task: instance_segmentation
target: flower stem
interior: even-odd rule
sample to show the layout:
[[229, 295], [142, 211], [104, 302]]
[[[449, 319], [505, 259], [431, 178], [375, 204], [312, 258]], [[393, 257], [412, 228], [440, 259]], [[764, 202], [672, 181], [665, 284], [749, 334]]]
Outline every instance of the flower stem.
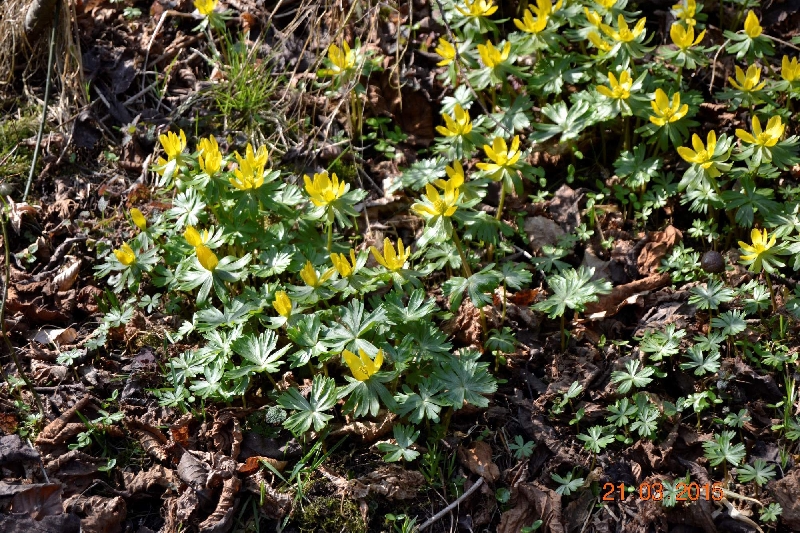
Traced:
[[[472, 273], [463, 250], [462, 244], [454, 228], [452, 233], [453, 241], [462, 260], [462, 267], [465, 277], [471, 277]], [[482, 337], [485, 338], [488, 332], [485, 314], [482, 308], [478, 308], [482, 330]]]
[[774, 314], [777, 310], [776, 302], [773, 287], [769, 273], [765, 272], [765, 276], [770, 295], [772, 307], [772, 311]]
[[332, 227], [333, 229], [333, 225], [330, 221], [327, 225], [327, 250], [329, 254], [331, 253], [333, 236]]
[[501, 220], [505, 200], [506, 192], [506, 187], [504, 181], [501, 184], [501, 189], [499, 201], [497, 211], [495, 217], [497, 221]]

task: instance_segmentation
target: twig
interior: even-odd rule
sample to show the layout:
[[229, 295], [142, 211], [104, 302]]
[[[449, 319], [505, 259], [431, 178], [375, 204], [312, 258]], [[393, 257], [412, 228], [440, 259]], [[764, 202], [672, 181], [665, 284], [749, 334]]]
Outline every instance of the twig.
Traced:
[[484, 481], [484, 477], [480, 477], [477, 482], [462, 495], [444, 509], [429, 519], [419, 527], [419, 532], [427, 528], [447, 514], [460, 504], [464, 500], [483, 485]]
[[[51, 80], [55, 54], [54, 54], [56, 35], [61, 5], [61, 0], [56, 1], [55, 12], [52, 25], [49, 44], [49, 49], [45, 90], [43, 106], [42, 117], [37, 135], [37, 139], [29, 173], [22, 198], [22, 202], [26, 201], [31, 186], [36, 165], [38, 158], [44, 130], [46, 124], [49, 100], [51, 88]], [[9, 244], [6, 242], [6, 250]]]
[[709, 91], [713, 90], [713, 84], [715, 79], [716, 71], [717, 59], [722, 49], [726, 47], [730, 41], [728, 38], [718, 49], [714, 56], [712, 63], [712, 73], [711, 80], [709, 86]]

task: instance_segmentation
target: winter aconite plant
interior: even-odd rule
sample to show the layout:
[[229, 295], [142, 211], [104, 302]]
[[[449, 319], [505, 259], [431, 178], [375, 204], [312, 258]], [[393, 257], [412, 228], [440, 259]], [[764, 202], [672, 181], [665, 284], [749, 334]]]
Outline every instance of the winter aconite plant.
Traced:
[[[443, 94], [425, 140], [415, 133], [416, 151], [399, 148], [411, 131], [389, 130], [372, 75], [381, 70], [404, 91], [413, 86], [410, 70], [400, 69], [372, 43], [335, 34], [320, 43], [319, 59], [307, 81], [342, 113], [328, 124], [347, 153], [331, 161], [309, 158], [305, 170], [284, 167], [282, 148], [217, 133], [196, 139], [175, 127], [160, 134], [153, 167], [156, 202], [131, 209], [123, 235], [99, 242], [97, 274], [111, 287], [102, 300], [104, 317], [90, 346], [101, 347], [138, 314], [162, 313], [178, 319], [166, 335], [171, 354], [163, 363], [166, 382], [154, 391], [162, 405], [196, 411], [211, 402], [266, 405], [287, 412], [281, 424], [304, 444], [361, 419], [393, 425], [376, 447], [386, 461], [421, 462], [437, 454], [424, 442], [442, 437], [455, 411], [488, 406], [506, 364], [548, 382], [542, 401], [552, 418], [570, 422], [563, 436], [584, 449], [583, 464], [547, 474], [556, 493], [565, 497], [589, 487], [593, 466], [607, 464], [603, 457], [639, 440], [662, 442], [687, 419], [705, 431], [702, 453], [726, 484], [738, 480], [760, 490], [776, 473], [750, 447], [741, 408], [726, 405], [743, 396], [742, 381], [765, 369], [782, 373], [769, 392], [785, 396], [773, 405], [776, 437], [787, 451], [800, 436], [795, 378], [796, 354], [787, 341], [800, 315], [800, 291], [790, 283], [772, 287], [800, 267], [800, 214], [796, 101], [800, 98], [800, 68], [794, 45], [766, 34], [755, 2], [720, 2], [720, 17], [693, 0], [672, 4], [667, 26], [628, 0], [535, 1], [512, 6], [491, 0], [443, 0], [435, 3], [422, 55], [434, 94]], [[225, 32], [224, 17], [213, 0], [196, 0], [203, 30]], [[560, 365], [598, 368], [594, 383], [571, 376], [554, 395]], [[386, 190], [368, 186], [382, 156], [393, 164]], [[540, 443], [501, 438], [520, 461], [530, 456]], [[369, 219], [391, 197], [392, 223]], [[665, 484], [668, 505], [677, 505], [678, 479]], [[776, 520], [781, 509], [763, 505], [764, 520]], [[422, 26], [402, 29], [408, 45]], [[608, 320], [616, 313], [636, 323]]]

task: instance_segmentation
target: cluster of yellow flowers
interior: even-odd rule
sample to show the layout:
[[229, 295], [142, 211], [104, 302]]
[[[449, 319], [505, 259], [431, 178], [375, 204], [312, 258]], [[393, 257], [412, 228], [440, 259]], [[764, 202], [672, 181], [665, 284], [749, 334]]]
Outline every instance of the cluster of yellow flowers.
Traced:
[[514, 19], [514, 23], [517, 28], [524, 32], [532, 34], [537, 34], [543, 31], [546, 27], [549, 19], [552, 13], [561, 9], [564, 0], [560, 0], [553, 6], [549, 0], [537, 0], [537, 6], [530, 5], [523, 15], [523, 19]]
[[259, 188], [264, 182], [264, 173], [268, 155], [265, 146], [259, 147], [258, 151], [254, 151], [252, 145], [247, 143], [244, 158], [237, 152], [234, 154], [238, 163], [238, 167], [233, 171], [234, 177], [228, 178], [231, 185], [237, 189], [243, 191], [253, 190]]

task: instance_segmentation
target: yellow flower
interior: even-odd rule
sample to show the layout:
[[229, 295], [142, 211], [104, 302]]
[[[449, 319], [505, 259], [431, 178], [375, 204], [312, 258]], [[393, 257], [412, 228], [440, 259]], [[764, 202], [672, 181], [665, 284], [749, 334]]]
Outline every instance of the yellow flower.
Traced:
[[172, 161], [180, 156], [186, 147], [186, 137], [184, 131], [179, 129], [179, 136], [172, 132], [168, 132], [159, 136], [159, 139], [165, 152], [168, 157], [168, 161]]
[[304, 174], [305, 188], [312, 202], [318, 207], [327, 206], [342, 196], [347, 190], [344, 180], [340, 182], [335, 172], [329, 177], [327, 171], [322, 172], [314, 174], [313, 180], [308, 176]]
[[142, 231], [146, 230], [147, 224], [146, 219], [140, 210], [136, 208], [132, 208], [130, 211], [131, 218], [135, 225]]
[[767, 121], [766, 130], [762, 131], [760, 121], [755, 114], [752, 118], [752, 134], [742, 129], [736, 129], [736, 136], [746, 143], [759, 145], [765, 147], [774, 147], [783, 135], [785, 128], [780, 116], [774, 116]]
[[650, 117], [650, 121], [657, 126], [664, 126], [665, 124], [675, 122], [683, 118], [688, 112], [688, 105], [684, 103], [681, 107], [680, 97], [680, 93], [677, 92], [673, 94], [671, 105], [665, 92], [660, 88], [655, 91], [655, 100], [650, 102], [655, 115]]
[[691, 26], [685, 27], [678, 23], [674, 23], [670, 29], [670, 36], [674, 44], [682, 50], [685, 50], [690, 47], [695, 46], [703, 40], [706, 32], [705, 30], [701, 31], [696, 40], [694, 38], [694, 28]]
[[397, 241], [397, 253], [388, 237], [384, 241], [384, 247], [383, 254], [375, 247], [371, 245], [370, 249], [376, 261], [390, 271], [395, 272], [403, 268], [404, 265], [411, 253], [410, 249], [406, 250], [401, 239]]
[[360, 381], [365, 381], [381, 369], [383, 361], [383, 350], [379, 350], [375, 357], [374, 361], [361, 349], [359, 349], [360, 358], [347, 349], [342, 352], [342, 356], [355, 378]]
[[742, 249], [749, 253], [741, 256], [741, 259], [747, 261], [753, 261], [771, 248], [776, 245], [776, 237], [769, 238], [767, 230], [765, 229], [761, 232], [757, 229], [754, 228], [751, 232], [751, 239], [753, 244], [749, 245], [742, 241], [738, 241], [738, 243]]
[[758, 19], [754, 12], [750, 10], [746, 18], [744, 25], [744, 30], [747, 35], [752, 39], [759, 37], [762, 33], [763, 29], [760, 24]]
[[446, 126], [437, 126], [436, 129], [439, 133], [446, 137], [463, 136], [469, 134], [472, 130], [472, 125], [468, 111], [464, 110], [460, 104], [456, 104], [455, 108], [454, 108], [455, 120], [445, 113], [442, 114], [442, 117], [445, 122]]
[[201, 170], [210, 176], [211, 176], [220, 170], [222, 165], [222, 155], [219, 149], [218, 143], [214, 137], [212, 135], [208, 138], [201, 139], [197, 146], [200, 151], [199, 164]]
[[695, 16], [696, 12], [696, 0], [683, 0], [683, 1], [671, 7], [675, 10], [677, 19], [684, 22], [688, 26], [695, 26], [696, 24]]
[[214, 10], [217, 4], [217, 0], [195, 0], [194, 3], [195, 8], [199, 11], [201, 15], [208, 17]]
[[699, 165], [704, 169], [709, 169], [713, 164], [712, 158], [715, 150], [717, 142], [716, 134], [713, 130], [708, 132], [706, 145], [703, 145], [702, 139], [696, 134], [693, 134], [692, 141], [693, 150], [687, 147], [678, 147], [677, 152], [684, 160], [690, 163]]
[[291, 315], [292, 309], [292, 302], [288, 295], [285, 291], [276, 291], [275, 295], [275, 299], [272, 304], [274, 309], [283, 317], [287, 318]]
[[459, 190], [454, 186], [452, 182], [448, 181], [444, 183], [444, 196], [440, 195], [438, 191], [430, 184], [426, 184], [426, 193], [423, 197], [425, 201], [416, 203], [412, 206], [412, 210], [416, 213], [422, 215], [450, 217], [458, 210], [456, 205], [459, 197]]
[[548, 16], [553, 13], [561, 9], [563, 5], [563, 0], [558, 0], [555, 5], [551, 4], [549, 0], [537, 0], [537, 5], [528, 7], [539, 17]]
[[350, 48], [347, 42], [343, 42], [343, 49], [340, 49], [336, 44], [331, 44], [328, 50], [328, 58], [331, 63], [331, 68], [319, 70], [320, 76], [330, 76], [335, 77], [343, 74], [354, 68], [356, 64], [356, 58], [355, 51]]
[[332, 253], [330, 257], [336, 271], [344, 278], [350, 277], [355, 271], [357, 262], [355, 252], [352, 248], [349, 253], [351, 262], [348, 262], [347, 256], [344, 254], [340, 254]]
[[477, 47], [481, 58], [485, 66], [490, 68], [494, 68], [508, 59], [511, 48], [511, 42], [506, 42], [503, 48], [502, 52], [494, 47], [491, 41], [487, 41], [486, 45], [478, 44]]
[[602, 39], [600, 35], [596, 32], [593, 31], [589, 33], [588, 37], [590, 41], [597, 49], [606, 52], [610, 51], [613, 47], [608, 43]]
[[449, 182], [452, 186], [456, 188], [461, 187], [465, 181], [465, 176], [463, 168], [460, 161], [455, 161], [452, 166], [446, 166], [445, 170], [449, 179], [450, 180], [438, 179], [433, 182], [433, 183], [444, 190]]
[[333, 268], [327, 270], [322, 276], [318, 276], [317, 272], [313, 265], [310, 261], [307, 261], [304, 267], [300, 272], [300, 276], [309, 287], [316, 288], [320, 286], [332, 276], [335, 271]]
[[644, 30], [646, 19], [643, 17], [637, 22], [633, 30], [629, 29], [628, 25], [623, 15], [618, 15], [618, 31], [608, 25], [602, 23], [600, 27], [605, 34], [615, 41], [623, 43], [632, 41], [639, 37]]
[[457, 55], [455, 46], [445, 39], [445, 38], [441, 37], [439, 39], [439, 46], [435, 47], [435, 51], [441, 58], [442, 56], [442, 60], [436, 64], [439, 66], [445, 66], [450, 64], [455, 60]]
[[584, 12], [588, 22], [593, 26], [598, 27], [602, 24], [602, 18], [599, 14], [594, 11], [590, 11], [588, 8], [584, 7]]
[[759, 83], [761, 75], [761, 71], [759, 67], [752, 65], [748, 67], [746, 74], [739, 66], [735, 66], [736, 80], [728, 76], [728, 80], [734, 88], [740, 91], [747, 92], [760, 91], [766, 84], [766, 82]]
[[208, 230], [204, 230], [202, 235], [192, 226], [188, 226], [183, 235], [185, 239], [191, 246], [196, 247], [203, 245], [208, 241], [209, 235]]
[[126, 266], [129, 266], [135, 262], [136, 258], [135, 253], [128, 243], [123, 243], [123, 245], [118, 249], [113, 250], [113, 252], [119, 262]]
[[619, 79], [617, 79], [613, 72], [608, 72], [609, 86], [598, 86], [597, 91], [601, 94], [609, 98], [619, 100], [627, 100], [630, 96], [630, 92], [633, 85], [633, 80], [628, 70], [626, 70], [620, 73]]
[[495, 137], [492, 146], [484, 145], [484, 151], [492, 163], [478, 163], [477, 167], [491, 174], [491, 179], [500, 179], [502, 171], [511, 168], [517, 163], [521, 156], [519, 149], [520, 140], [518, 134], [512, 141], [510, 149], [508, 147], [505, 140], [501, 137]]
[[264, 181], [264, 168], [266, 164], [268, 155], [265, 146], [260, 147], [255, 153], [252, 146], [249, 142], [246, 147], [246, 153], [244, 159], [238, 152], [234, 153], [238, 163], [238, 167], [233, 172], [235, 177], [229, 178], [230, 183], [236, 188], [243, 191], [260, 188]]
[[617, 2], [617, 0], [595, 0], [596, 3], [601, 6], [607, 10], [611, 9]]
[[488, 17], [497, 11], [497, 6], [494, 6], [493, 0], [475, 0], [471, 2], [468, 0], [464, 0], [465, 10], [460, 6], [456, 6], [456, 9], [463, 15], [467, 17]]
[[217, 257], [213, 251], [205, 245], [201, 244], [195, 248], [196, 254], [199, 261], [202, 267], [209, 271], [213, 271], [215, 269], [219, 262]]
[[534, 19], [534, 7], [530, 6], [528, 10], [525, 10], [522, 20], [518, 19], [514, 19], [513, 22], [518, 29], [524, 32], [532, 34], [538, 34], [546, 28], [548, 20], [548, 14], [540, 14]]
[[797, 81], [800, 81], [800, 64], [798, 64], [798, 58], [793, 58], [790, 62], [788, 56], [783, 56], [782, 60], [781, 77], [786, 81], [790, 83]]

